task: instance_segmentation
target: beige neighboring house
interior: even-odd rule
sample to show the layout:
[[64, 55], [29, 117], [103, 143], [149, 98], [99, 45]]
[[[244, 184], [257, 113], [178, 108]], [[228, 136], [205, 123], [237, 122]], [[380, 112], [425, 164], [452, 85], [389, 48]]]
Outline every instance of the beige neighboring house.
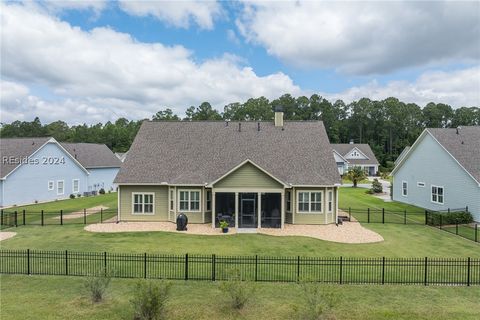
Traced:
[[339, 176], [325, 129], [321, 121], [283, 121], [283, 113], [276, 109], [275, 122], [169, 121], [144, 121], [115, 180], [119, 188], [118, 196], [119, 208], [118, 221], [176, 221], [177, 214], [182, 213], [187, 215], [190, 223], [211, 223], [214, 228], [221, 218], [230, 217], [231, 225], [240, 228], [283, 228], [284, 224], [333, 224], [337, 218]]
[[342, 175], [347, 173], [348, 169], [354, 167], [360, 167], [364, 169], [368, 176], [374, 176], [378, 171], [379, 163], [369, 145], [367, 144], [356, 144], [351, 142], [348, 144], [332, 144], [333, 152], [338, 171]]

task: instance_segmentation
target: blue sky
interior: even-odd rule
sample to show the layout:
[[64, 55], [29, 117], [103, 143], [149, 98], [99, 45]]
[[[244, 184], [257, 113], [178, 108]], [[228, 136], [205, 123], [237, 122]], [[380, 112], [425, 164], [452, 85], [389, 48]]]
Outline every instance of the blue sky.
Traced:
[[181, 115], [188, 106], [210, 101], [220, 111], [225, 104], [263, 95], [271, 100], [287, 92], [295, 96], [317, 93], [331, 100], [342, 99], [348, 102], [364, 97], [379, 99], [395, 96], [406, 102], [415, 102], [422, 106], [430, 101], [449, 103], [454, 107], [480, 105], [480, 3], [424, 2], [341, 2], [168, 2], [44, 1], [40, 3], [16, 2], [2, 3], [2, 96], [1, 121], [28, 120], [38, 115], [45, 122], [61, 119], [74, 123], [114, 120], [118, 115], [132, 119], [146, 117], [167, 106]]

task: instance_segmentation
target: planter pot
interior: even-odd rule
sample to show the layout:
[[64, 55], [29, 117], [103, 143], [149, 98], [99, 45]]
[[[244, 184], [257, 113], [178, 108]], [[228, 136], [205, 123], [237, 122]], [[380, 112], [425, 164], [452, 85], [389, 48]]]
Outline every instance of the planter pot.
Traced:
[[228, 227], [226, 228], [222, 228], [222, 233], [228, 233], [228, 229], [229, 231]]

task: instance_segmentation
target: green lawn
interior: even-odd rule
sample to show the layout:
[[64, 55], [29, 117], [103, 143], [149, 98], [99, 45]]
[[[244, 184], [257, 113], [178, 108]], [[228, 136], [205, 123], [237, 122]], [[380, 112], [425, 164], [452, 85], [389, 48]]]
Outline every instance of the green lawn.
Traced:
[[[79, 319], [132, 319], [133, 312], [129, 302], [132, 297], [132, 288], [137, 280], [129, 279], [113, 279], [107, 293], [106, 300], [98, 304], [92, 304], [83, 287], [83, 279], [75, 277], [45, 276], [22, 276], [0, 275], [0, 285], [2, 293], [0, 300], [0, 316], [2, 320], [17, 319]], [[480, 294], [480, 287], [458, 287], [382, 286], [343, 285], [341, 286], [325, 286], [326, 290], [335, 292], [339, 300], [333, 311], [336, 319], [459, 319], [466, 320], [479, 318], [478, 298]], [[218, 288], [218, 282], [174, 281], [172, 289], [171, 298], [167, 305], [167, 319], [295, 319], [294, 306], [301, 306], [304, 301], [300, 285], [295, 284], [267, 283], [251, 283], [255, 288], [254, 297], [241, 312], [230, 311], [223, 294]]]
[[[480, 230], [475, 231], [475, 227], [471, 226], [463, 225], [459, 225], [457, 230], [457, 226], [443, 226], [442, 229], [454, 234], [457, 234], [458, 231], [458, 235], [474, 241], [476, 241], [474, 240], [480, 241]], [[477, 236], [475, 236], [476, 231], [477, 232]]]
[[[342, 184], [351, 184], [354, 183], [350, 180], [344, 177], [342, 177]], [[357, 182], [359, 184], [371, 184], [372, 182], [367, 179], [364, 179]]]

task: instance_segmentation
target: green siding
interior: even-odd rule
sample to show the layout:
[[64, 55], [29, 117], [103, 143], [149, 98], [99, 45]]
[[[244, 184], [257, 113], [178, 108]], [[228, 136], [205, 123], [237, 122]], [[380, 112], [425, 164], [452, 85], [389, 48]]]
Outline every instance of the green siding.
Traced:
[[[316, 187], [310, 187], [306, 188], [302, 187], [300, 188], [293, 188], [293, 194], [292, 209], [294, 216], [294, 224], [325, 224], [325, 213], [326, 215], [328, 197], [327, 192], [328, 190], [332, 190], [332, 188]], [[304, 191], [322, 191], [323, 193], [322, 205], [323, 209], [323, 213], [301, 213], [297, 211], [298, 207], [297, 198], [297, 190]], [[336, 202], [335, 193], [335, 188], [333, 191], [333, 212], [327, 214], [327, 224], [335, 222]]]
[[[168, 221], [168, 188], [165, 186], [120, 186], [119, 197], [120, 195], [120, 221]], [[132, 214], [132, 192], [155, 192], [155, 215], [144, 215]]]
[[214, 185], [215, 188], [281, 188], [284, 186], [250, 163], [245, 163], [244, 165], [232, 172]]
[[298, 213], [295, 218], [295, 224], [325, 224], [325, 214], [309, 213], [311, 214], [299, 213]]

